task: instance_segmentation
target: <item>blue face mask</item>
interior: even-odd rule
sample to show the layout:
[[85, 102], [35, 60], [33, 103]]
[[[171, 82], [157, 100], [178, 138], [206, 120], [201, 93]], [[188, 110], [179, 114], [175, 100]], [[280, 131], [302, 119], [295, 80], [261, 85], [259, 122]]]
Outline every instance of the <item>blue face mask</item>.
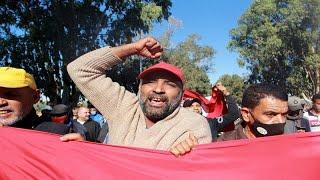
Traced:
[[94, 115], [98, 114], [97, 113], [96, 111], [93, 111], [89, 114]]

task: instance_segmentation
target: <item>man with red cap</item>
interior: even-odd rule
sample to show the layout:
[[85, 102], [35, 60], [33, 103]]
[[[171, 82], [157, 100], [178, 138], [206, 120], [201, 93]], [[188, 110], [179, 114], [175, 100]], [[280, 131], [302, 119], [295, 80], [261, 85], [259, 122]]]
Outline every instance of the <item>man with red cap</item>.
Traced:
[[[68, 65], [68, 73], [81, 91], [90, 101], [104, 116], [108, 120], [109, 130], [107, 144], [131, 146], [164, 150], [168, 150], [176, 155], [180, 155], [190, 151], [192, 147], [198, 143], [202, 144], [211, 142], [211, 135], [209, 126], [204, 117], [179, 106], [183, 95], [184, 76], [182, 70], [175, 66], [164, 62], [161, 62], [143, 71], [139, 76], [140, 82], [138, 96], [126, 90], [117, 83], [112, 81], [109, 77], [105, 77], [105, 71], [115, 65], [123, 62], [126, 57], [133, 55], [139, 55], [148, 58], [159, 58], [163, 50], [160, 44], [155, 39], [148, 37], [133, 43], [111, 48], [107, 47], [90, 52], [80, 57]], [[62, 140], [74, 140], [73, 134], [62, 137]]]

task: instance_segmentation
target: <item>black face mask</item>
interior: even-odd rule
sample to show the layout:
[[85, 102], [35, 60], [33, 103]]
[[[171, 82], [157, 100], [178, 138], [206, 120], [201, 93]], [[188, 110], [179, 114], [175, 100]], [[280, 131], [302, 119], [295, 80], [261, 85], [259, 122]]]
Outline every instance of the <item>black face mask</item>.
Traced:
[[259, 120], [254, 117], [252, 113], [250, 113], [254, 120], [254, 122], [250, 127], [256, 137], [262, 137], [269, 136], [280, 135], [284, 133], [284, 127], [286, 123], [268, 124], [261, 123]]
[[284, 133], [284, 129], [285, 123], [270, 124], [266, 124], [260, 123], [261, 122], [255, 120], [251, 128], [253, 132], [256, 137], [262, 137], [269, 136], [280, 135]]

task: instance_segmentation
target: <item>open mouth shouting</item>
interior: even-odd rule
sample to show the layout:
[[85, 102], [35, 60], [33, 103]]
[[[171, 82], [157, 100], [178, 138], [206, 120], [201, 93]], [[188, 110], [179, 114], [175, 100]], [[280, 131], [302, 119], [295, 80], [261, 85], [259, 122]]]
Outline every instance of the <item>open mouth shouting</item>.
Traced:
[[9, 117], [12, 113], [12, 111], [7, 109], [0, 109], [0, 118], [5, 118]]
[[152, 95], [148, 97], [149, 103], [149, 104], [151, 107], [160, 108], [164, 107], [167, 103], [168, 98], [166, 96], [162, 95]]

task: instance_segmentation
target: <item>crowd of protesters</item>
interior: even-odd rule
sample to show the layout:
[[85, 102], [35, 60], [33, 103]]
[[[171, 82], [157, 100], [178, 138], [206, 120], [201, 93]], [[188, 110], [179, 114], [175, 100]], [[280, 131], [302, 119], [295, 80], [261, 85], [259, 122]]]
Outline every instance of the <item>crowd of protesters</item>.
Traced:
[[[185, 86], [185, 78], [182, 70], [174, 65], [163, 62], [154, 65], [141, 72], [138, 77], [140, 81], [138, 95], [131, 93], [110, 78], [105, 76], [105, 71], [120, 63], [124, 62], [127, 56], [137, 55], [149, 58], [159, 58], [163, 51], [162, 46], [154, 39], [149, 37], [130, 44], [114, 47], [105, 47], [88, 53], [71, 62], [67, 67], [70, 76], [80, 90], [93, 106], [72, 107], [62, 104], [42, 108], [42, 116], [38, 117], [33, 106], [40, 99], [40, 93], [32, 75], [22, 69], [9, 67], [0, 67], [0, 126], [7, 126], [30, 129], [63, 135], [61, 141], [81, 140], [118, 145], [167, 150], [177, 156], [189, 152], [195, 145], [227, 140], [248, 139], [267, 136], [280, 135], [285, 133], [312, 132], [320, 131], [320, 94], [315, 94], [312, 99], [313, 104], [310, 109], [306, 109], [307, 104], [305, 100], [292, 96], [288, 97], [288, 93], [274, 84], [253, 84], [244, 91], [242, 102], [239, 108], [231, 94], [220, 82], [215, 85], [217, 91], [221, 92], [227, 107], [226, 113], [214, 118], [204, 118], [201, 99], [183, 99], [183, 93]], [[233, 129], [225, 129], [232, 124]]]

